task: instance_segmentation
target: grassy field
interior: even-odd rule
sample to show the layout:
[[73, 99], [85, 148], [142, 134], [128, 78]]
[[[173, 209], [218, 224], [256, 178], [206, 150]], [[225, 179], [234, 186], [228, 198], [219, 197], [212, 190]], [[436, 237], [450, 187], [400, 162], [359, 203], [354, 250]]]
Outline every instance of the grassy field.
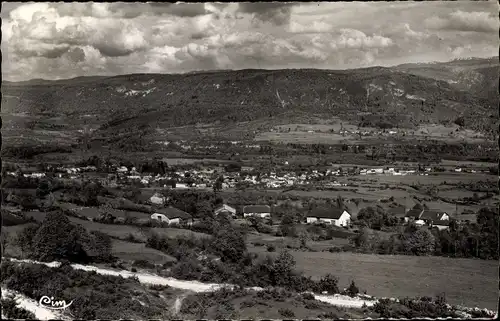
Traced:
[[[146, 237], [139, 227], [127, 225], [105, 224], [81, 219], [73, 217], [68, 217], [71, 222], [75, 224], [79, 224], [89, 231], [99, 231], [117, 238], [125, 238], [131, 234], [137, 239], [146, 242]], [[146, 227], [141, 229], [147, 232], [148, 231], [153, 231], [161, 235], [171, 237], [176, 237], [182, 235], [188, 236], [193, 235], [197, 237], [207, 237], [209, 235], [184, 229], [170, 228], [150, 228]], [[32, 211], [30, 212], [26, 212], [26, 216], [35, 218], [38, 221], [42, 221], [47, 213], [36, 211]]]
[[[297, 269], [303, 271], [306, 275], [318, 278], [330, 273], [338, 277], [340, 287], [347, 287], [351, 280], [354, 280], [360, 289], [366, 290], [368, 294], [381, 297], [432, 296], [444, 292], [448, 301], [452, 304], [460, 304], [496, 310], [498, 301], [498, 262], [469, 259], [460, 259], [440, 257], [426, 257], [387, 255], [375, 255], [351, 253], [305, 252], [293, 251], [292, 253], [297, 263]], [[265, 254], [278, 255], [275, 253], [268, 253], [264, 247], [256, 247], [251, 250], [264, 256]]]
[[[249, 234], [247, 237], [247, 245], [249, 248], [260, 247], [253, 244], [265, 244], [261, 247], [266, 251], [266, 245], [272, 245], [279, 251], [280, 248], [284, 248], [288, 246], [295, 247], [300, 247], [300, 241], [298, 238], [284, 237], [279, 237], [270, 235], [260, 234]], [[349, 238], [335, 238], [331, 240], [321, 241], [308, 241], [307, 246], [311, 249], [315, 251], [321, 251], [330, 249], [331, 247], [338, 246], [349, 245]]]
[[176, 261], [174, 258], [158, 250], [146, 247], [144, 243], [134, 243], [118, 240], [113, 240], [112, 251], [115, 256], [122, 260], [127, 261], [133, 261], [142, 259], [152, 263], [158, 264], [162, 264], [166, 262], [172, 261]]

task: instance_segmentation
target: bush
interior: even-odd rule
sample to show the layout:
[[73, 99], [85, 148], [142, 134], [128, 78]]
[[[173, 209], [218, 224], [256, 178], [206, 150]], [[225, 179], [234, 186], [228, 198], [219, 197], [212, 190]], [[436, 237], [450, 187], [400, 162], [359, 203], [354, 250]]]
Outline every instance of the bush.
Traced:
[[330, 294], [335, 294], [339, 293], [338, 283], [338, 279], [330, 274], [327, 274], [326, 276], [320, 279], [316, 286], [316, 291], [318, 292], [322, 292], [326, 291]]
[[346, 292], [348, 296], [355, 297], [359, 292], [359, 290], [357, 286], [356, 286], [354, 281], [352, 281], [349, 287], [348, 287]]
[[132, 265], [135, 267], [143, 268], [147, 268], [150, 269], [155, 268], [155, 264], [152, 263], [142, 259], [138, 260], [135, 260]]
[[313, 294], [309, 293], [303, 293], [302, 296], [303, 299], [306, 300], [315, 300], [315, 298]]
[[284, 309], [282, 308], [278, 310], [278, 311], [282, 316], [287, 318], [291, 318], [295, 317], [295, 313], [290, 309], [286, 308]]
[[275, 246], [271, 245], [268, 245], [267, 247], [267, 251], [270, 252], [275, 252], [276, 250]]

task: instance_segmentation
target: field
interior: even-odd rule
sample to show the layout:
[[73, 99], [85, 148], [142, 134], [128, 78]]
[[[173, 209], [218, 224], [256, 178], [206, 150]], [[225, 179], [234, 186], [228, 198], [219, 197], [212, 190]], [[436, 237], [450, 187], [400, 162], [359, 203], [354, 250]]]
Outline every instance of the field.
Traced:
[[[412, 130], [403, 130], [396, 128], [389, 129], [383, 134], [381, 129], [370, 127], [359, 127], [355, 125], [343, 122], [335, 118], [325, 123], [325, 121], [317, 120], [315, 124], [300, 124], [294, 123], [275, 126], [275, 130], [261, 132], [255, 138], [256, 141], [266, 141], [288, 143], [323, 144], [330, 144], [349, 143], [354, 144], [377, 140], [383, 137], [387, 140], [391, 140], [395, 139], [404, 141], [430, 139], [449, 142], [457, 142], [466, 141], [470, 143], [479, 143], [487, 141], [481, 133], [468, 129], [464, 129], [454, 124], [447, 126], [436, 124], [430, 124], [422, 125]], [[340, 130], [347, 130], [351, 132], [358, 130], [364, 132], [372, 132], [372, 134], [364, 136], [361, 139], [358, 134], [340, 134]], [[393, 130], [396, 133], [390, 134], [386, 133]]]
[[206, 158], [202, 159], [182, 158], [163, 158], [162, 160], [168, 164], [169, 166], [182, 165], [191, 165], [197, 163], [225, 163], [229, 162], [227, 160], [207, 159]]
[[[88, 221], [73, 217], [68, 217], [73, 224], [79, 224], [89, 231], [99, 231], [116, 238], [125, 238], [131, 234], [137, 239], [145, 242], [147, 236], [141, 231], [153, 231], [161, 235], [171, 237], [176, 237], [180, 235], [188, 236], [193, 235], [197, 237], [206, 237], [209, 235], [184, 229], [170, 228], [141, 228], [134, 226], [126, 225], [106, 224]], [[35, 218], [38, 221], [42, 221], [46, 214], [38, 211], [33, 211], [29, 212], [26, 212], [26, 216]]]
[[[328, 273], [338, 276], [340, 287], [347, 287], [353, 279], [361, 290], [366, 290], [368, 294], [380, 297], [398, 297], [433, 296], [444, 292], [450, 304], [459, 304], [497, 310], [498, 300], [498, 262], [469, 259], [460, 259], [440, 257], [426, 257], [387, 255], [376, 255], [349, 253], [306, 252], [291, 252], [297, 263], [297, 269], [314, 278], [319, 278]], [[267, 254], [276, 255], [275, 253], [269, 253], [262, 247], [256, 247], [251, 250], [264, 256]]]
[[[247, 245], [249, 248], [256, 247], [260, 247], [253, 244], [263, 244], [262, 249], [266, 250], [266, 245], [273, 245], [279, 252], [279, 249], [289, 246], [294, 247], [299, 247], [300, 243], [299, 238], [283, 237], [279, 237], [270, 235], [260, 234], [249, 234], [247, 237]], [[315, 251], [320, 251], [327, 250], [335, 246], [341, 246], [349, 244], [349, 238], [333, 238], [332, 240], [322, 241], [308, 241], [307, 246], [311, 249]]]
[[156, 264], [162, 264], [166, 262], [172, 261], [176, 261], [174, 258], [158, 250], [146, 247], [144, 243], [134, 243], [118, 240], [113, 240], [112, 251], [115, 256], [125, 261], [133, 261], [142, 259]]

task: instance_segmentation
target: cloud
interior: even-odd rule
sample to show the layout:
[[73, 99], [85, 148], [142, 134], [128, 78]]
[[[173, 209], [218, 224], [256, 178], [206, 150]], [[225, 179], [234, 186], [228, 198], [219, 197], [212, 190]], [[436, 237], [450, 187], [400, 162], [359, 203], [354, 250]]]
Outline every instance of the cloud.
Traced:
[[469, 31], [480, 32], [497, 33], [499, 28], [498, 16], [494, 16], [489, 12], [466, 12], [458, 10], [444, 17], [432, 17], [425, 20], [425, 24], [429, 29], [446, 30]]
[[340, 69], [379, 65], [388, 65], [419, 60], [443, 60], [469, 56], [492, 56], [497, 54], [497, 36], [492, 31], [491, 13], [498, 9], [493, 3], [478, 2], [472, 5], [468, 2], [388, 3], [353, 2], [349, 3], [326, 2], [318, 3], [198, 3], [194, 4], [148, 3], [20, 3], [3, 14], [2, 31], [3, 76], [7, 79], [45, 78], [49, 79], [90, 75], [106, 75], [151, 72], [185, 72], [195, 70], [255, 68], [317, 68]]
[[267, 3], [263, 2], [259, 3], [240, 3], [238, 12], [252, 14], [257, 19], [263, 22], [269, 22], [275, 25], [284, 25], [289, 23], [291, 14], [291, 10], [294, 4], [287, 3], [271, 2]]

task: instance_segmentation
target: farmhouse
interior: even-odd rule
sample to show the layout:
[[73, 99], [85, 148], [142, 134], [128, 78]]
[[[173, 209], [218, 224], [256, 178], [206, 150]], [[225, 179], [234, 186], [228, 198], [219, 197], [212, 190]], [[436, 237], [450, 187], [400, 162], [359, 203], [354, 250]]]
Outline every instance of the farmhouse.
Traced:
[[250, 205], [248, 206], [244, 206], [243, 211], [244, 217], [254, 216], [263, 217], [261, 218], [271, 217], [271, 210], [269, 206], [267, 205]]
[[450, 221], [448, 220], [441, 220], [437, 221], [434, 221], [431, 226], [434, 227], [438, 228], [438, 230], [442, 230], [449, 229]]
[[216, 216], [222, 213], [232, 217], [235, 217], [236, 215], [236, 209], [235, 209], [230, 206], [226, 204], [222, 204], [216, 208], [214, 212], [215, 217]]
[[450, 218], [448, 214], [444, 212], [440, 211], [424, 210], [420, 216], [419, 218], [423, 220], [429, 224], [432, 224], [432, 222], [447, 220], [449, 221]]
[[420, 225], [427, 224], [432, 226], [434, 223], [432, 222], [445, 221], [449, 221], [450, 218], [448, 214], [444, 212], [426, 209], [422, 209], [415, 207], [407, 213], [405, 217], [405, 222], [411, 221], [415, 221], [415, 223]]
[[332, 224], [338, 226], [348, 226], [351, 220], [351, 216], [346, 210], [342, 210], [337, 208], [315, 208], [311, 213], [306, 219], [307, 224], [316, 223], [323, 223]]
[[173, 207], [169, 206], [169, 207], [160, 210], [156, 210], [154, 214], [150, 215], [152, 220], [157, 220], [161, 222], [165, 222], [169, 224], [183, 224], [192, 225], [193, 220], [190, 214]]

